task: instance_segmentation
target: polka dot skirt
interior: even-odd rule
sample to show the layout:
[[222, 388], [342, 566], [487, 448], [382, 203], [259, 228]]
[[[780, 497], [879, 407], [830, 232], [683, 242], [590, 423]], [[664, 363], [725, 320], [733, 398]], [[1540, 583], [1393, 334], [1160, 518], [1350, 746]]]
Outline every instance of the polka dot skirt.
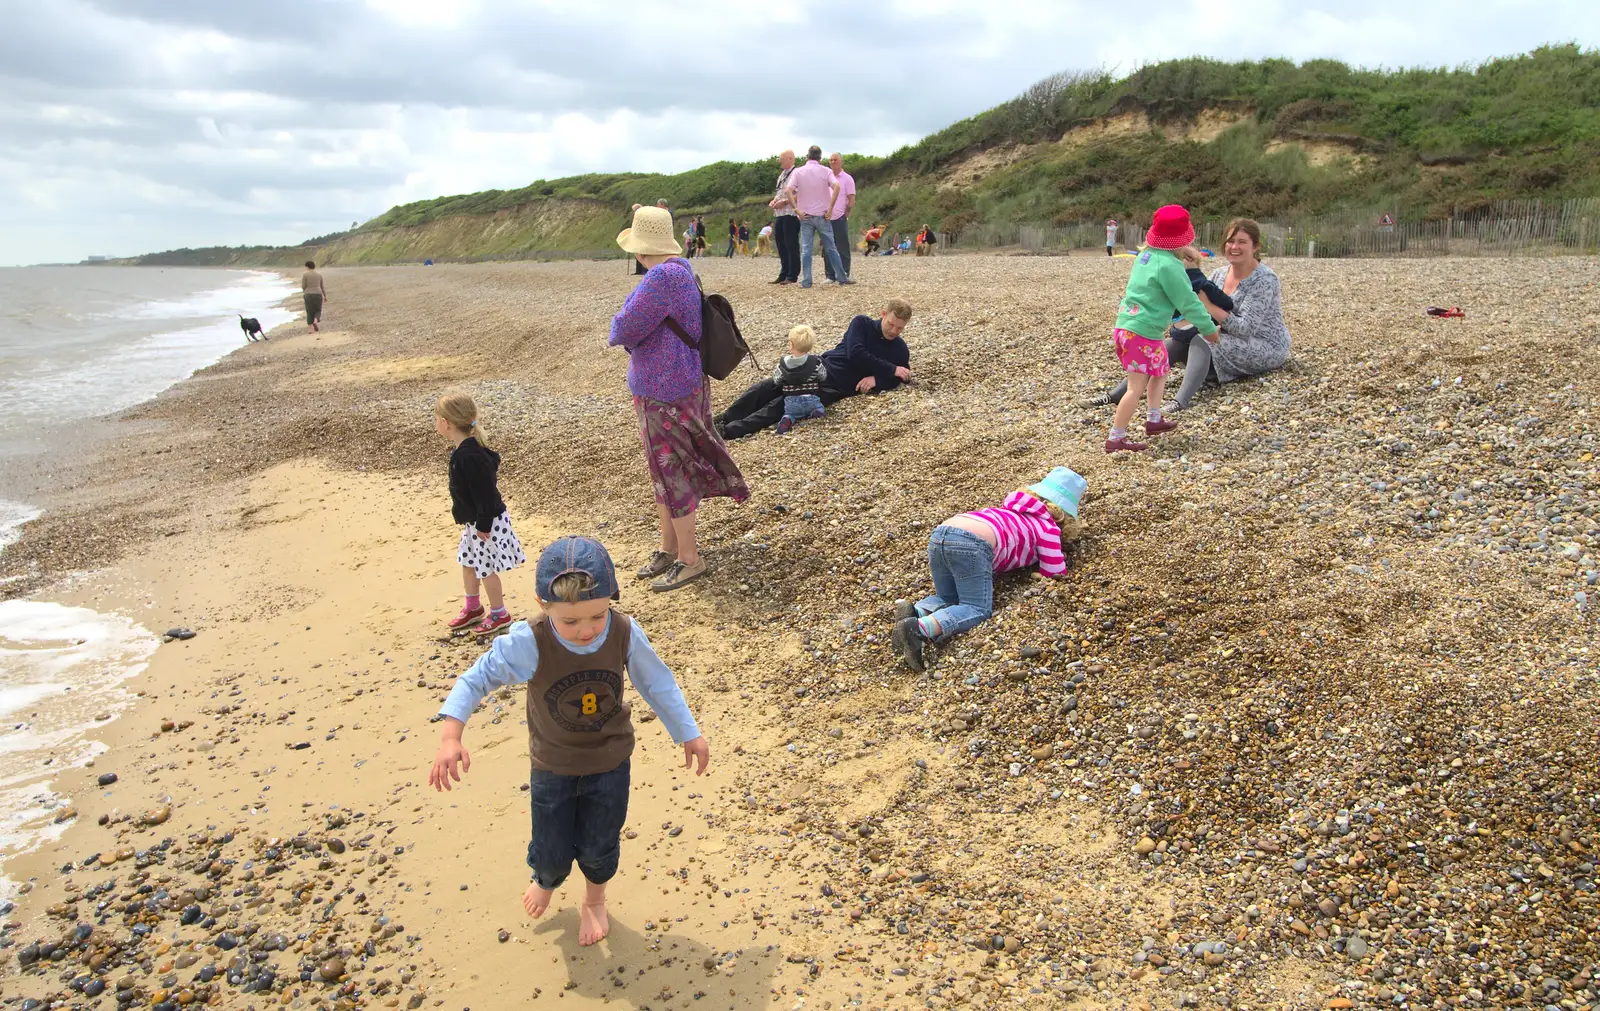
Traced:
[[465, 524], [458, 548], [457, 560], [461, 565], [472, 568], [480, 579], [518, 567], [526, 561], [523, 549], [512, 528], [508, 512], [504, 512], [493, 521], [488, 540], [479, 539], [475, 525]]

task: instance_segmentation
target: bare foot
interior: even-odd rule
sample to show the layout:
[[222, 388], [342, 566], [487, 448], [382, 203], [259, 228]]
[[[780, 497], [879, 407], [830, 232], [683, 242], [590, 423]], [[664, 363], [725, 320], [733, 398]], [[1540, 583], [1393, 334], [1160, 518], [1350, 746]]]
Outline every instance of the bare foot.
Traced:
[[554, 893], [552, 889], [546, 889], [534, 884], [530, 884], [523, 897], [522, 901], [525, 909], [530, 918], [538, 920], [546, 911]]
[[605, 901], [582, 903], [580, 914], [580, 927], [579, 942], [581, 946], [591, 946], [606, 938], [609, 932], [609, 921]]

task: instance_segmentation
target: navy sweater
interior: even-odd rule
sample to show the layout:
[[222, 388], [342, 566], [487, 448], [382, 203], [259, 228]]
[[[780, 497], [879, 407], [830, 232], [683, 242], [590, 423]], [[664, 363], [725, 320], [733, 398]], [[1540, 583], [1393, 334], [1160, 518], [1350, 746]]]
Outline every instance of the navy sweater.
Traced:
[[853, 318], [841, 342], [822, 356], [827, 372], [826, 386], [845, 395], [853, 394], [859, 381], [869, 375], [875, 378], [877, 391], [888, 392], [902, 384], [893, 372], [896, 367], [909, 367], [909, 349], [901, 337], [885, 340], [880, 319], [860, 314]]

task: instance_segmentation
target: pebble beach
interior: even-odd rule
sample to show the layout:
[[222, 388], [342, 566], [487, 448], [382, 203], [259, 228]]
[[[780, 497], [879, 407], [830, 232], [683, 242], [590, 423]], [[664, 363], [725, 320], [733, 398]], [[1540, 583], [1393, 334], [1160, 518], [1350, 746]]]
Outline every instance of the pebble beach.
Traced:
[[[330, 269], [323, 333], [290, 323], [110, 422], [111, 433], [62, 464], [43, 512], [0, 557], [4, 591], [125, 615], [165, 638], [129, 689], [139, 699], [94, 733], [106, 750], [58, 773], [37, 817], [52, 838], [0, 867], [13, 886], [0, 943], [0, 1004], [20, 1008], [657, 1008], [1541, 1008], [1600, 1008], [1600, 657], [1594, 616], [1600, 593], [1600, 273], [1591, 259], [1276, 260], [1294, 357], [1281, 373], [1206, 390], [1146, 455], [1106, 457], [1109, 409], [1078, 406], [1119, 378], [1109, 333], [1128, 262], [1090, 255], [856, 258], [857, 287], [772, 287], [775, 260], [695, 260], [707, 290], [725, 293], [762, 364], [770, 368], [793, 324], [813, 325], [821, 348], [892, 296], [910, 300], [911, 387], [842, 401], [823, 419], [731, 444], [753, 497], [703, 507], [699, 537], [714, 574], [673, 595], [626, 584], [619, 607], [637, 618], [678, 678], [712, 748], [712, 773], [693, 778], [658, 720], [638, 719], [634, 790], [606, 943], [579, 949], [572, 883], [538, 922], [524, 916], [527, 748], [520, 693], [487, 698], [465, 731], [474, 769], [454, 793], [425, 790], [440, 700], [482, 647], [443, 633], [461, 590], [434, 401], [451, 385], [472, 393], [503, 464], [500, 487], [529, 553], [560, 533], [592, 533], [631, 571], [655, 546], [655, 517], [620, 352], [604, 347], [610, 319], [635, 281], [620, 261]], [[1061, 464], [1089, 480], [1067, 578], [1001, 577], [994, 620], [936, 650], [923, 677], [901, 667], [888, 643], [894, 602], [927, 593], [926, 536], [948, 515], [994, 503]], [[505, 578], [514, 615], [533, 608], [531, 565]], [[762, 374], [749, 367], [712, 389], [719, 409]], [[1463, 307], [1462, 319], [1429, 318], [1428, 305]]]

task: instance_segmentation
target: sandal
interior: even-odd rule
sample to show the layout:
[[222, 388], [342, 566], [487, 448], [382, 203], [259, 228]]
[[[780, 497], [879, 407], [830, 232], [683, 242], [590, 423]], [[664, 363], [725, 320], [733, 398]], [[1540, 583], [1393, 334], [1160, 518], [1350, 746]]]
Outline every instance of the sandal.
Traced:
[[658, 550], [651, 555], [649, 562], [638, 570], [636, 574], [639, 579], [649, 579], [660, 575], [668, 570], [677, 561], [673, 554]]
[[702, 558], [695, 566], [691, 567], [680, 561], [674, 560], [669, 568], [651, 584], [651, 591], [660, 593], [677, 589], [699, 578], [709, 572], [709, 566]]
[[471, 608], [463, 605], [459, 613], [447, 623], [447, 627], [452, 630], [459, 630], [477, 620], [486, 613], [483, 607]]
[[511, 625], [514, 621], [508, 611], [497, 616], [492, 612], [470, 631], [476, 636], [481, 637], [490, 636]]

